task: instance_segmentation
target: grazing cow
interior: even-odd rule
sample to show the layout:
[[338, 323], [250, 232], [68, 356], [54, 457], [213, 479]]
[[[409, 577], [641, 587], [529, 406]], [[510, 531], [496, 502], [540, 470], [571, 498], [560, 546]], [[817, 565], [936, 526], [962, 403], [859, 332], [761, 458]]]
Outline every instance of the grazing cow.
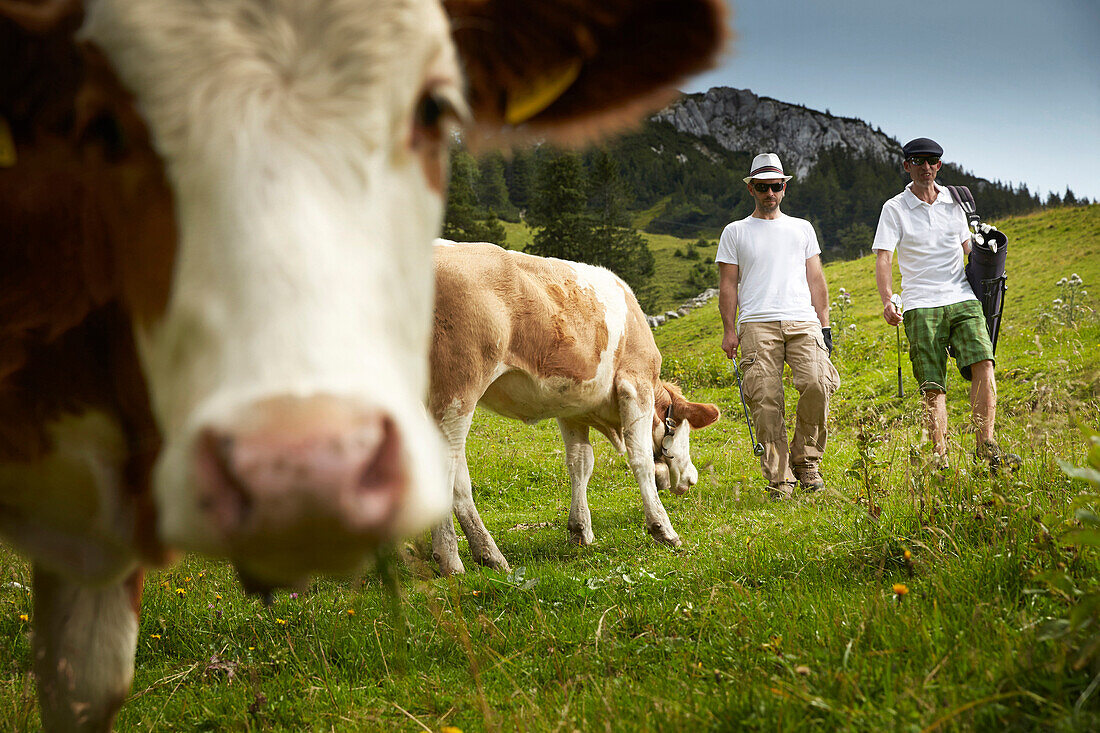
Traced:
[[0, 0], [0, 534], [34, 559], [35, 663], [44, 726], [49, 730], [108, 729], [131, 680], [142, 566], [164, 562], [170, 550], [192, 550], [231, 559], [249, 588], [260, 590], [296, 583], [313, 572], [347, 573], [379, 544], [433, 524], [449, 509], [437, 431], [425, 412], [432, 307], [431, 243], [441, 224], [451, 123], [473, 115], [472, 139], [507, 138], [512, 130], [574, 137], [610, 130], [667, 99], [677, 79], [709, 65], [725, 32], [719, 0], [536, 0], [94, 0], [84, 11], [78, 0]]
[[[574, 541], [585, 546], [594, 542], [586, 488], [595, 465], [588, 429], [602, 432], [620, 453], [625, 452], [640, 489], [649, 533], [659, 541], [676, 547], [681, 543], [658, 496], [658, 484], [683, 494], [699, 477], [689, 455], [689, 431], [715, 423], [720, 414], [714, 405], [686, 402], [678, 388], [660, 379], [661, 357], [644, 316], [630, 288], [610, 271], [593, 266], [510, 251], [491, 244], [458, 244], [438, 240], [435, 254], [436, 296], [429, 406], [450, 451], [449, 476], [453, 486], [454, 511], [477, 562], [502, 570], [509, 566], [485, 527], [473, 503], [465, 446], [475, 407], [479, 403], [504, 416], [531, 423], [557, 417], [573, 492], [567, 530]], [[463, 572], [453, 525], [449, 517], [433, 530], [433, 553], [444, 574]]]

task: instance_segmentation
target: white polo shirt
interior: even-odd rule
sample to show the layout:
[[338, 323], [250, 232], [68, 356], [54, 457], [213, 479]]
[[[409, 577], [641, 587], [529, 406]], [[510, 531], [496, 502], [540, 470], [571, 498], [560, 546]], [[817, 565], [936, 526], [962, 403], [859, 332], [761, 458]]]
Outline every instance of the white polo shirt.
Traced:
[[778, 219], [770, 220], [750, 216], [727, 225], [721, 235], [715, 262], [738, 265], [739, 282], [738, 295], [738, 322], [807, 321], [818, 322], [817, 314], [812, 304], [806, 273], [806, 261], [821, 252], [814, 228], [808, 221], [780, 213]]
[[936, 307], [976, 299], [965, 277], [964, 253], [961, 244], [971, 237], [965, 214], [946, 189], [934, 183], [938, 195], [933, 205], [925, 202], [912, 193], [910, 183], [901, 193], [888, 200], [883, 206], [872, 248], [876, 250], [897, 251], [902, 280], [902, 301], [905, 309]]

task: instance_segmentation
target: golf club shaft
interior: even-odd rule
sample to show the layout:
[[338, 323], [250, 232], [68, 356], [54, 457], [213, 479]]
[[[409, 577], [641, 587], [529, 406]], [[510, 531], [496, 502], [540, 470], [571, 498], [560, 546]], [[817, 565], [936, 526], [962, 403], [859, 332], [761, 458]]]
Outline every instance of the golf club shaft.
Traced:
[[897, 368], [898, 390], [898, 397], [900, 398], [904, 396], [903, 389], [902, 370], [901, 363], [901, 350], [900, 325], [896, 326], [897, 336]]
[[763, 455], [763, 448], [762, 444], [756, 442], [753, 430], [752, 422], [744, 395], [742, 385], [742, 379], [740, 371], [738, 367], [735, 354], [733, 362], [738, 388], [739, 394], [742, 404], [750, 439], [753, 446], [753, 451], [754, 455], [759, 456]]

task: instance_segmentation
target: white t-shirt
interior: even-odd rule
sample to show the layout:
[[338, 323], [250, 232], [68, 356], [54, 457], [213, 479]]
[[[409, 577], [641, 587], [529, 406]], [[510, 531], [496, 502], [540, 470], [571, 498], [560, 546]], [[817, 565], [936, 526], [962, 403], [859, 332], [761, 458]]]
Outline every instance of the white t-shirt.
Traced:
[[966, 279], [964, 255], [961, 244], [971, 237], [965, 214], [946, 189], [935, 183], [938, 194], [935, 204], [928, 204], [911, 192], [911, 183], [905, 190], [887, 201], [883, 206], [872, 248], [876, 250], [897, 251], [902, 280], [902, 301], [905, 309], [936, 307], [976, 299]]
[[715, 261], [737, 265], [739, 269], [738, 308], [738, 323], [782, 321], [819, 321], [812, 303], [806, 273], [806, 261], [821, 252], [815, 230], [808, 221], [780, 213], [778, 219], [770, 220], [750, 216], [728, 224], [722, 232]]

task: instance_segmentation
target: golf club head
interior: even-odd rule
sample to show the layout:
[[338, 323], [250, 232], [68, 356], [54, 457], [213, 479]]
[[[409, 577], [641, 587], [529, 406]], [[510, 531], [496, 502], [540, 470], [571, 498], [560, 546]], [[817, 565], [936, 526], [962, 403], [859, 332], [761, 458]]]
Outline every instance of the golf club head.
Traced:
[[758, 457], [764, 455], [764, 446], [760, 443], [756, 443], [753, 448], [753, 454]]
[[897, 311], [901, 313], [902, 307], [902, 300], [900, 294], [894, 293], [891, 297], [891, 302], [894, 306]]

